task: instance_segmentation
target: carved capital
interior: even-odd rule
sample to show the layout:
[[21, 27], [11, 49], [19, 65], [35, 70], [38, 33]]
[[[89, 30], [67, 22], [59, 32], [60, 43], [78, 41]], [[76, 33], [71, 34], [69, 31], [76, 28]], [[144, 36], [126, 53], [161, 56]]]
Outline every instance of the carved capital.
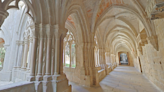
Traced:
[[140, 44], [139, 43], [138, 49], [143, 56], [143, 54], [142, 45]]
[[24, 42], [24, 44], [28, 44], [29, 40], [28, 42], [28, 39], [25, 39]]
[[38, 38], [39, 34], [40, 28], [42, 24], [37, 24], [36, 22], [35, 27], [35, 29], [33, 33], [33, 37], [36, 38]]
[[21, 41], [17, 40], [16, 43], [19, 47], [19, 45], [24, 45], [24, 41]]
[[153, 35], [155, 36], [151, 36], [147, 38], [148, 42], [153, 45], [154, 48], [158, 51], [159, 50], [158, 43], [158, 39], [157, 35]]
[[56, 39], [60, 39], [58, 38], [64, 39], [64, 38], [66, 35], [68, 31], [69, 30], [64, 27], [59, 27], [58, 25], [54, 25], [55, 32], [54, 30]]

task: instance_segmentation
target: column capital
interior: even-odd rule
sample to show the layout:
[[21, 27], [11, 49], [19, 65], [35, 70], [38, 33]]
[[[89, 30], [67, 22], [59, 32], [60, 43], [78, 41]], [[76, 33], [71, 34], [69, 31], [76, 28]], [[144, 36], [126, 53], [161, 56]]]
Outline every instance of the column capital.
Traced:
[[35, 23], [35, 29], [33, 34], [33, 38], [38, 38], [40, 29], [42, 26], [42, 24]]
[[2, 45], [4, 46], [5, 50], [11, 45], [6, 44]]
[[33, 37], [30, 37], [29, 40], [30, 43], [33, 43]]
[[24, 45], [24, 41], [21, 41], [17, 40], [16, 43], [18, 45]]
[[24, 44], [28, 44], [29, 40], [28, 42], [28, 39], [25, 39], [24, 42]]
[[69, 32], [67, 31], [69, 30], [64, 27], [59, 27], [58, 25], [54, 25], [55, 31], [54, 30], [55, 34], [55, 37], [60, 38], [62, 35], [62, 39], [64, 39], [64, 37], [65, 37], [67, 32]]

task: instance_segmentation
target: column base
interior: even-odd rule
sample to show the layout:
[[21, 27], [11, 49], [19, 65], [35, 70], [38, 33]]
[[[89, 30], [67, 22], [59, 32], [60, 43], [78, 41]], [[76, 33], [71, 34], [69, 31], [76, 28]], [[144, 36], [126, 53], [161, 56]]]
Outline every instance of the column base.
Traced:
[[53, 78], [52, 83], [53, 88], [53, 92], [72, 92], [72, 86], [68, 84], [68, 79], [67, 79], [65, 74], [61, 74], [63, 75], [55, 75], [51, 78]]
[[52, 76], [50, 75], [45, 75], [43, 78], [44, 81], [48, 81], [52, 80]]
[[42, 81], [43, 79], [44, 78], [40, 75], [37, 75], [36, 77], [36, 81]]
[[35, 76], [29, 76], [28, 78], [27, 76], [27, 81], [31, 81], [29, 82], [35, 81]]
[[21, 69], [21, 70], [26, 71], [26, 68], [24, 67], [22, 68]]

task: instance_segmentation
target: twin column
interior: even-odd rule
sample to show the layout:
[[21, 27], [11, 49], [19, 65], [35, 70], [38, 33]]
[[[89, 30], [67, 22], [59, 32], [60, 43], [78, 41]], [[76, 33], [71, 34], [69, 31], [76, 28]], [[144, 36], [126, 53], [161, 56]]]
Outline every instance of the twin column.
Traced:
[[[42, 81], [40, 80], [48, 81], [52, 79], [53, 74], [54, 74], [54, 76], [63, 74], [63, 40], [66, 34], [66, 30], [63, 31], [61, 28], [59, 32], [59, 27], [57, 25], [53, 26], [49, 25], [37, 24], [35, 26], [35, 35], [33, 39], [32, 53], [31, 56], [31, 67], [30, 76], [28, 77], [28, 81], [34, 81], [36, 77], [37, 82], [38, 81]], [[43, 67], [43, 59], [44, 55], [45, 55], [46, 58], [45, 73], [42, 73]], [[43, 54], [44, 51], [43, 51], [46, 47], [46, 53], [47, 54]], [[39, 52], [37, 55], [37, 48], [38, 48]], [[38, 62], [36, 62], [36, 60], [38, 57]], [[54, 58], [55, 56], [55, 60]], [[37, 66], [37, 70], [36, 68]], [[54, 73], [52, 73], [53, 71]], [[52, 44], [53, 43], [55, 44]], [[47, 45], [44, 45], [45, 44]], [[53, 46], [55, 47], [52, 47]], [[52, 64], [54, 65], [51, 65]]]

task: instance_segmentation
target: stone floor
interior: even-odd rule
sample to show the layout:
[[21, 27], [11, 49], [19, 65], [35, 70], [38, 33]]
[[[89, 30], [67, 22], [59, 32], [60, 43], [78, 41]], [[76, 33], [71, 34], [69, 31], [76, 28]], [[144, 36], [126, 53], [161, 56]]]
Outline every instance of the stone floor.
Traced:
[[73, 92], [161, 92], [155, 88], [146, 78], [133, 67], [125, 66], [120, 66], [118, 67], [108, 75], [100, 82], [100, 86], [98, 87], [86, 87], [80, 86], [74, 83], [71, 83], [73, 88], [72, 91]]

